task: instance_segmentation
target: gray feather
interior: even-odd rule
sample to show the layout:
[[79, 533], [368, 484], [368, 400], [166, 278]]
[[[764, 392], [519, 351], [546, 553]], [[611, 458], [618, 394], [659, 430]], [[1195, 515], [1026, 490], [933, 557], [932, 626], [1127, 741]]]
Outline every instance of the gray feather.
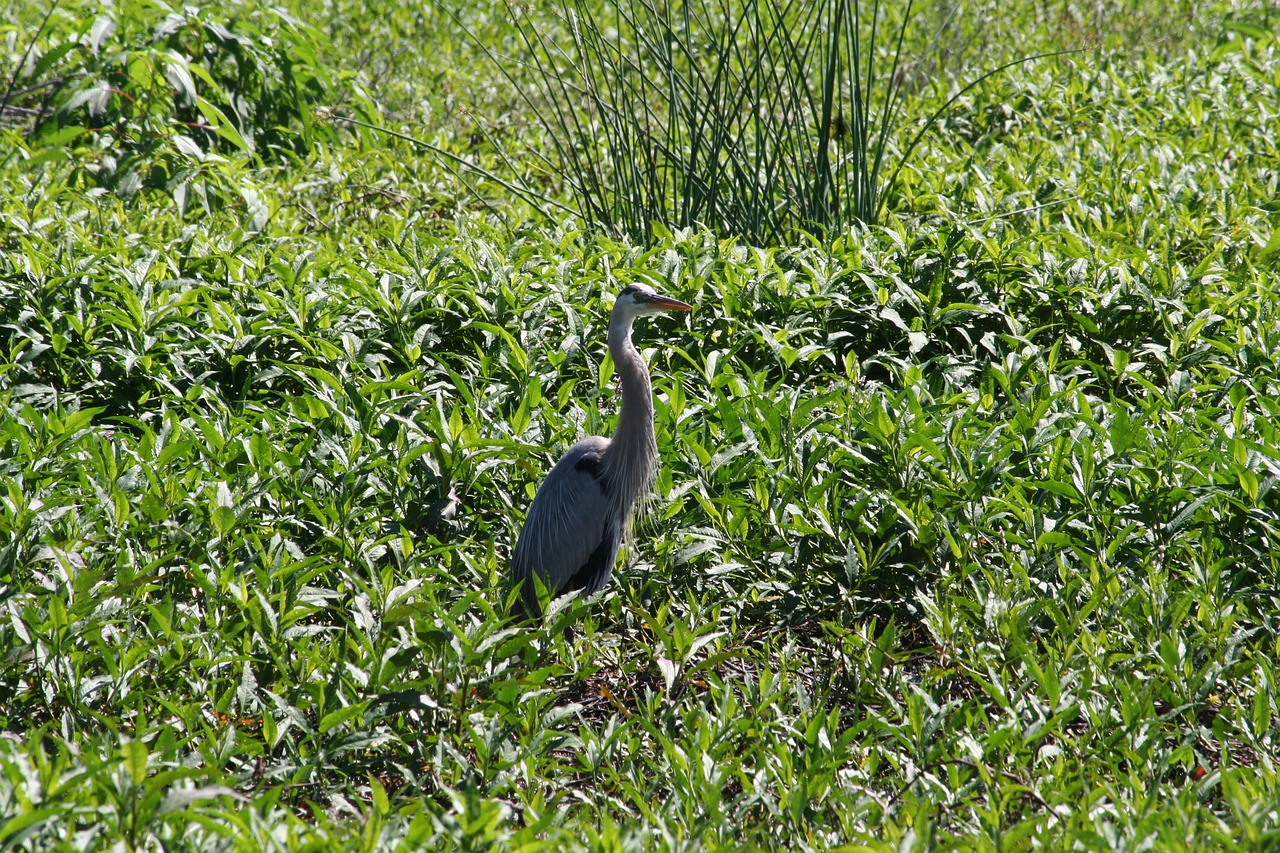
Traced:
[[[592, 436], [577, 442], [556, 464], [540, 487], [530, 507], [512, 559], [513, 581], [520, 587], [526, 611], [534, 615], [540, 613], [532, 577], [536, 574], [553, 596], [568, 591], [567, 585], [584, 567], [612, 529], [618, 531], [598, 573], [580, 586], [588, 594], [601, 588], [610, 576], [621, 539], [621, 525], [613, 502], [607, 494], [600, 478], [590, 473], [589, 467], [600, 468], [599, 460], [610, 444], [607, 439]], [[578, 466], [584, 460], [588, 460], [595, 465]]]

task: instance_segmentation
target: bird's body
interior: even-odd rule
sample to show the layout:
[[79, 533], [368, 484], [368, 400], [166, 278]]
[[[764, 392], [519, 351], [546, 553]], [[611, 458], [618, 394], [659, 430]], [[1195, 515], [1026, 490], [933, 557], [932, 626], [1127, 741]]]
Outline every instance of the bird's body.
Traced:
[[652, 390], [646, 365], [629, 338], [635, 316], [662, 311], [688, 311], [691, 306], [658, 294], [645, 285], [630, 285], [618, 295], [609, 324], [609, 347], [621, 383], [622, 405], [617, 428], [612, 439], [592, 435], [574, 444], [556, 464], [536, 493], [512, 558], [512, 579], [520, 590], [524, 610], [535, 617], [541, 613], [534, 578], [538, 577], [553, 597], [580, 589], [587, 595], [600, 590], [608, 580], [637, 501], [647, 493], [656, 474], [658, 455], [654, 430]]

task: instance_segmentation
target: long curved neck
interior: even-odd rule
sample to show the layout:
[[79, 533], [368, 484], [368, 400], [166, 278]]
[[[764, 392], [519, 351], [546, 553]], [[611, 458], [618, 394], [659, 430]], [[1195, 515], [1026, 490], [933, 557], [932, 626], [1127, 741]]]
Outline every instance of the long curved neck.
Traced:
[[615, 313], [609, 325], [609, 347], [621, 385], [622, 402], [617, 428], [603, 462], [603, 472], [615, 488], [620, 510], [624, 517], [629, 514], [636, 500], [646, 493], [651, 486], [656, 472], [657, 450], [654, 426], [654, 413], [651, 381], [643, 358], [631, 341], [632, 318], [628, 315]]

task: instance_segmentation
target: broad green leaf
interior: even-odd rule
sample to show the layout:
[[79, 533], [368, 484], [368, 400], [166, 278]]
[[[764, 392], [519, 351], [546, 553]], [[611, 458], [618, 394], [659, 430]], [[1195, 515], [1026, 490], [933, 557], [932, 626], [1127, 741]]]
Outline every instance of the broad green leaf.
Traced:
[[140, 740], [132, 739], [122, 743], [120, 751], [123, 762], [132, 784], [136, 786], [140, 785], [146, 780], [148, 773], [148, 763], [149, 751], [145, 743]]

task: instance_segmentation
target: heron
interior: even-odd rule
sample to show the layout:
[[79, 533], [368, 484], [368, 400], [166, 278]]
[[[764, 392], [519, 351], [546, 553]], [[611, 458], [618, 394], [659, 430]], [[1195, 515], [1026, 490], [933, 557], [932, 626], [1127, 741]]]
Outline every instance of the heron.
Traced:
[[609, 580], [622, 541], [629, 532], [631, 515], [637, 503], [652, 487], [658, 464], [651, 380], [643, 357], [630, 339], [634, 320], [643, 315], [692, 309], [691, 305], [666, 296], [643, 284], [632, 284], [619, 291], [610, 316], [607, 344], [620, 380], [621, 410], [613, 437], [589, 436], [577, 442], [559, 459], [536, 492], [511, 559], [512, 582], [519, 588], [524, 612], [531, 618], [542, 617], [534, 577], [538, 577], [553, 599], [580, 589], [585, 596], [599, 591]]

